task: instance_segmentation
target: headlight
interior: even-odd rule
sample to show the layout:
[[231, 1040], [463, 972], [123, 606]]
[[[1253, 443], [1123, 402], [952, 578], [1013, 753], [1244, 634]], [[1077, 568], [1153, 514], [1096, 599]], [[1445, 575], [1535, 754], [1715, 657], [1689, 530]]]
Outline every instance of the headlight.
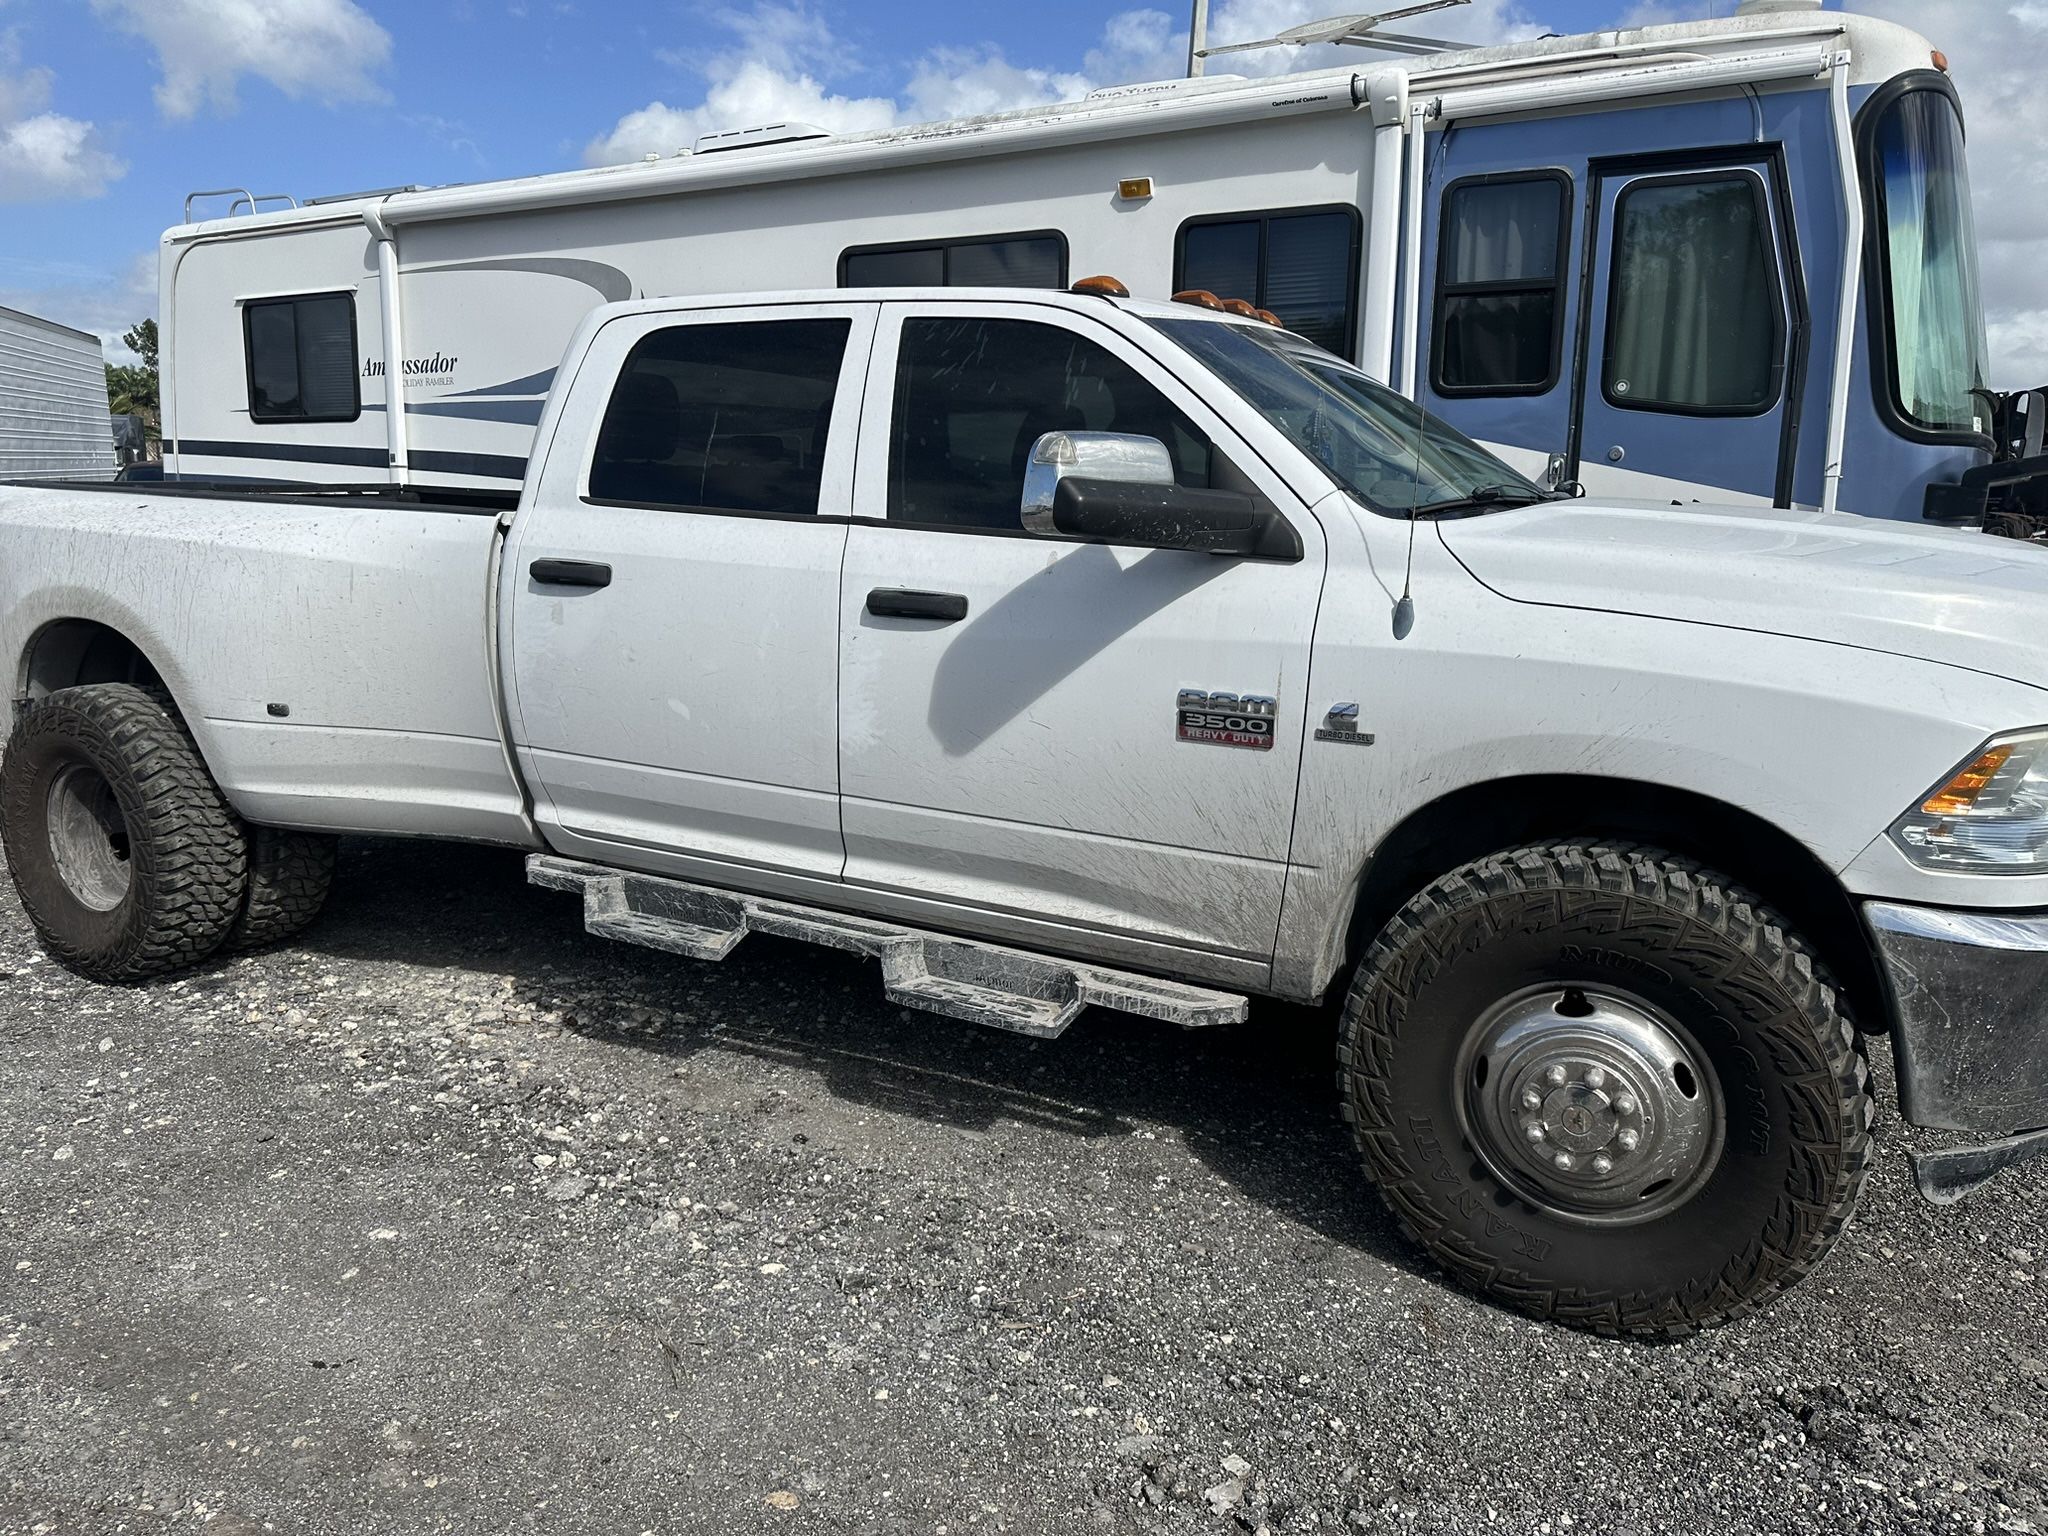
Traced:
[[1913, 862], [1930, 870], [1982, 874], [2048, 874], [2048, 730], [1996, 739], [1896, 824], [1890, 835]]

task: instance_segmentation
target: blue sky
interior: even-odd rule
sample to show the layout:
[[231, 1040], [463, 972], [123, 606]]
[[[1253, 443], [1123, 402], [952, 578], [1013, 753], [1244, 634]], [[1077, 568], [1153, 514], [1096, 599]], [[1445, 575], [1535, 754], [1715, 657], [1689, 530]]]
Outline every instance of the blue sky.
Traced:
[[[698, 132], [793, 116], [843, 130], [1066, 98], [1094, 86], [1179, 73], [1187, 18], [1183, 0], [1124, 8], [1064, 0], [995, 4], [976, 0], [129, 0], [0, 0], [0, 301], [112, 335], [152, 309], [155, 241], [193, 188], [235, 185], [304, 196], [403, 183], [441, 183], [528, 174], [678, 147]], [[1930, 32], [1951, 20], [1960, 82], [1975, 63], [2016, 164], [2034, 175], [2044, 131], [2039, 83], [2048, 60], [2048, 6], [2033, 0], [1853, 0]], [[1407, 23], [1415, 30], [1484, 41], [1730, 11], [1734, 0], [1477, 0], [1472, 6]], [[2008, 209], [1986, 223], [2012, 226], [2024, 249], [1987, 261], [1993, 308], [2031, 342], [2048, 340], [2048, 304], [2000, 288], [2028, 283], [2048, 251], [2048, 215]], [[1214, 0], [1213, 41], [1257, 36], [1343, 8], [1329, 0]], [[1339, 57], [1277, 52], [1233, 58], [1229, 69], [1303, 67]]]

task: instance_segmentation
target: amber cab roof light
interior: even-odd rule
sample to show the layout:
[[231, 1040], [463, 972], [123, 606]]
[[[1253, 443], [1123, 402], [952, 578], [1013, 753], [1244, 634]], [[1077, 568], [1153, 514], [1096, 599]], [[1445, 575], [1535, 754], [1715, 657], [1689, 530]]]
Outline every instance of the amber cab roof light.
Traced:
[[1178, 292], [1173, 295], [1174, 302], [1188, 304], [1212, 310], [1222, 311], [1225, 307], [1222, 301], [1212, 292], [1202, 289], [1191, 289]]
[[1132, 295], [1125, 284], [1113, 276], [1098, 275], [1081, 279], [1072, 284], [1070, 290], [1073, 294], [1103, 297], [1113, 299], [1128, 299]]

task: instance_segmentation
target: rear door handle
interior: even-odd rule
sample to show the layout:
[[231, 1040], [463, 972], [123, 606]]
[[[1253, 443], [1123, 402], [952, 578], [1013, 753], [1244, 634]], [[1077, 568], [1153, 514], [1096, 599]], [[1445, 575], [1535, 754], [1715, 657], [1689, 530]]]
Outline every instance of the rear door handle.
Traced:
[[612, 578], [612, 569], [608, 564], [570, 559], [536, 559], [529, 567], [531, 577], [538, 583], [596, 589], [608, 586]]
[[969, 605], [966, 595], [904, 589], [876, 588], [867, 595], [866, 608], [869, 614], [876, 616], [933, 619], [948, 623], [961, 621], [968, 615]]

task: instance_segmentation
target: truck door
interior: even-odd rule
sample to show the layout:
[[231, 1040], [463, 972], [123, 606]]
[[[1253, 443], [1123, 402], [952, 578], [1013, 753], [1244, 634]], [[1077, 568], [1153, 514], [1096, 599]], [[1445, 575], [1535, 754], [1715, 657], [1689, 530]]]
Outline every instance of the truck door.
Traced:
[[[1031, 304], [907, 302], [885, 306], [864, 414], [857, 501], [842, 590], [840, 771], [848, 882], [998, 916], [995, 936], [1062, 945], [1163, 963], [1188, 949], [1226, 953], [1251, 980], [1268, 966], [1276, 936], [1302, 743], [1308, 659], [1325, 553], [1318, 525], [1203, 401], [1113, 328], [1071, 311]], [[1025, 461], [1040, 435], [1057, 430], [1121, 431], [1166, 441], [1182, 483], [1256, 488], [1297, 528], [1306, 557], [1285, 564], [1031, 536], [1019, 523]], [[1262, 734], [1180, 738], [1183, 691], [1236, 695], [1272, 726]]]
[[1590, 300], [1580, 326], [1579, 419], [1575, 433], [1576, 476], [1594, 496], [1771, 503], [1789, 495], [1793, 444], [1788, 422], [1798, 289], [1783, 230], [1783, 212], [1767, 161], [1696, 165], [1683, 170], [1596, 166]]
[[836, 756], [838, 597], [860, 398], [877, 305], [851, 303], [624, 316], [604, 326], [579, 367], [531, 503], [518, 518], [503, 587], [516, 742], [551, 842], [564, 852], [715, 877], [717, 870], [679, 867], [675, 857], [837, 878], [842, 864]]

